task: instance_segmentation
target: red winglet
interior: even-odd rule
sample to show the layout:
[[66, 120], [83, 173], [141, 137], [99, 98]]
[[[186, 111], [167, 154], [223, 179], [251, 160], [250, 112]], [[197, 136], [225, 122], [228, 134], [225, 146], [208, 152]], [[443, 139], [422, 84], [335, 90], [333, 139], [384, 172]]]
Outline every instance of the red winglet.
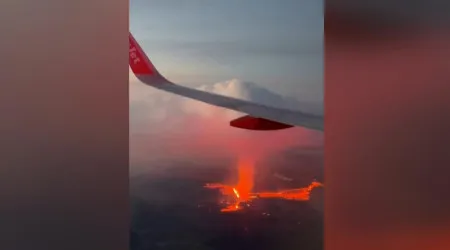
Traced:
[[129, 64], [131, 68], [131, 69], [135, 75], [153, 75], [157, 74], [157, 72], [151, 62], [145, 54], [142, 49], [139, 45], [134, 38], [130, 32], [129, 34]]

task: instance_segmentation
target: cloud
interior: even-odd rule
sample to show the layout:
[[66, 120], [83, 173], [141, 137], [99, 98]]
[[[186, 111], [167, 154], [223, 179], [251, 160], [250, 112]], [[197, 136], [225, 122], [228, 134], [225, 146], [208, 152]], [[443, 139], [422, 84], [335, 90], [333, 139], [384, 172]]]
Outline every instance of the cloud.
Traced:
[[[272, 154], [290, 147], [312, 147], [321, 146], [323, 138], [322, 133], [300, 128], [294, 128], [286, 130], [265, 132], [243, 130], [235, 128], [229, 126], [229, 121], [244, 114], [214, 106], [154, 89], [130, 78], [130, 114], [131, 154], [132, 162], [145, 162], [163, 158], [192, 159], [199, 159], [204, 160], [225, 157], [231, 157], [245, 154], [260, 158], [268, 154]], [[288, 98], [274, 93], [255, 84], [237, 79], [233, 79], [213, 84], [200, 86], [197, 89], [277, 107], [293, 108], [306, 107], [302, 103], [292, 98]]]
[[[247, 100], [262, 104], [285, 107], [289, 106], [287, 101], [275, 94], [257, 86], [256, 84], [249, 82], [245, 82], [238, 79], [233, 79], [226, 81], [208, 85], [204, 85], [197, 88], [198, 89], [204, 91], [223, 95], [240, 99]], [[184, 110], [189, 114], [198, 114], [204, 117], [219, 117], [218, 112], [222, 114], [222, 118], [228, 121], [244, 114], [229, 110], [219, 109], [211, 105], [188, 99], [184, 103]]]
[[[228, 120], [237, 117], [240, 113], [216, 107], [211, 105], [161, 91], [147, 86], [141, 83], [133, 76], [129, 78], [131, 83], [130, 90], [130, 107], [131, 123], [135, 124], [143, 121], [152, 122], [165, 119], [168, 112], [175, 116], [186, 115], [199, 115], [204, 118], [213, 116], [217, 119], [221, 119]], [[300, 106], [302, 110], [320, 113], [317, 107], [309, 103], [303, 103], [293, 98], [281, 96], [257, 85], [257, 84], [236, 79], [229, 80], [208, 85], [203, 85], [196, 88], [208, 92], [209, 92], [223, 95], [276, 107], [298, 110]]]

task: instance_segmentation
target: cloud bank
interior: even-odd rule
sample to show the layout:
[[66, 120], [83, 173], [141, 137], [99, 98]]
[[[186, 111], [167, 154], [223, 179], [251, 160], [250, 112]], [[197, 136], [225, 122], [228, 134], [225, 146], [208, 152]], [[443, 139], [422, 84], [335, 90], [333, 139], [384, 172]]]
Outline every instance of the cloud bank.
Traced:
[[[132, 163], [141, 163], [164, 158], [175, 158], [204, 160], [209, 159], [247, 155], [259, 158], [293, 147], [321, 147], [323, 139], [322, 133], [300, 128], [294, 128], [286, 130], [266, 132], [241, 130], [229, 126], [229, 121], [244, 114], [214, 106], [154, 89], [137, 81], [134, 76], [130, 76], [130, 154]], [[201, 90], [242, 99], [272, 106], [303, 110], [317, 113], [321, 110], [310, 104], [300, 102], [293, 98], [287, 98], [260, 87], [257, 84], [236, 79], [200, 86]]]

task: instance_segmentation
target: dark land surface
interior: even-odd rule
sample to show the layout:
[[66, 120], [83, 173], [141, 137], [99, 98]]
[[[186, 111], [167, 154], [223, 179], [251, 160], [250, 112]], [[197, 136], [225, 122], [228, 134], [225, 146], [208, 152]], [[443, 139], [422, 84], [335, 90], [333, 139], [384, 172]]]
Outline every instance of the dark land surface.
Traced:
[[[138, 175], [130, 179], [132, 213], [132, 224], [130, 234], [131, 250], [174, 249], [180, 250], [187, 249], [247, 250], [254, 249], [262, 250], [269, 249], [288, 250], [292, 249], [317, 250], [323, 249], [323, 217], [322, 212], [312, 207], [309, 202], [303, 202], [274, 199], [259, 199], [253, 201], [250, 207], [237, 212], [229, 213], [221, 213], [219, 200], [223, 198], [218, 191], [202, 188], [206, 182], [222, 182], [225, 176], [230, 175], [230, 166], [207, 167], [189, 166], [184, 163], [184, 167], [164, 167], [165, 171]], [[283, 188], [307, 186], [313, 177], [322, 182], [321, 170], [311, 171], [315, 168], [290, 167], [285, 165], [283, 169], [272, 169], [273, 167], [259, 167], [259, 174], [255, 179], [255, 186], [263, 189], [278, 186]], [[270, 174], [275, 172], [295, 177], [304, 176], [288, 183], [279, 180]]]

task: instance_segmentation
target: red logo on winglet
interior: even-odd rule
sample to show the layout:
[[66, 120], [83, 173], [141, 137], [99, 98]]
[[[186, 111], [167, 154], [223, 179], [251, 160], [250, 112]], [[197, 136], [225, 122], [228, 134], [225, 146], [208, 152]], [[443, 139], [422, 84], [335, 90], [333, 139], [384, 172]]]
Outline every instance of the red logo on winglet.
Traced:
[[152, 75], [153, 73], [152, 67], [149, 60], [148, 59], [142, 51], [139, 46], [130, 35], [129, 38], [129, 64], [134, 74], [147, 75]]

